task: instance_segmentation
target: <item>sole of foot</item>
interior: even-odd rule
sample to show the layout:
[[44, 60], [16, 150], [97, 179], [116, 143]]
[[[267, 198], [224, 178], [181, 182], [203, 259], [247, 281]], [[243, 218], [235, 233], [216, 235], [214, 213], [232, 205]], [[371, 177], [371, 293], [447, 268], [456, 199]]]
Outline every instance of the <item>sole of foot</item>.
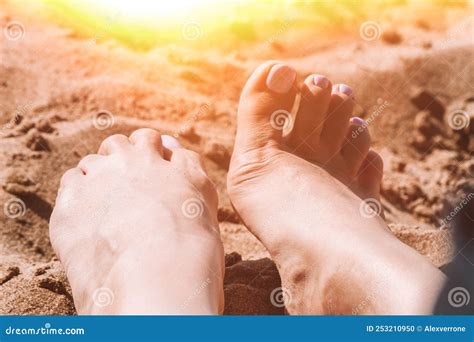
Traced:
[[[258, 67], [250, 77], [243, 89], [239, 103], [236, 140], [228, 176], [228, 190], [232, 203], [246, 225], [268, 249], [279, 269], [283, 285], [288, 294], [287, 309], [292, 314], [427, 314], [432, 311], [445, 278], [429, 261], [401, 242], [391, 233], [382, 219], [379, 193], [383, 170], [382, 158], [370, 148], [370, 137], [368, 126], [362, 119], [352, 116], [354, 101], [353, 89], [345, 84], [334, 84], [324, 75], [313, 74], [306, 78], [301, 86], [297, 86], [295, 70], [285, 63], [270, 61]], [[296, 116], [291, 115], [297, 94], [301, 96]]]

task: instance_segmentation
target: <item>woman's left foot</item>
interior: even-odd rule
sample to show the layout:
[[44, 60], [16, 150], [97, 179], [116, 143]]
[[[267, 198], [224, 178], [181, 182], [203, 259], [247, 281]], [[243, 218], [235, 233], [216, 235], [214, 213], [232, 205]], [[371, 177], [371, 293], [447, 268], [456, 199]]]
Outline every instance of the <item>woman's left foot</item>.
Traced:
[[50, 223], [51, 242], [65, 269], [72, 289], [75, 304], [79, 314], [222, 314], [224, 303], [223, 291], [224, 257], [217, 218], [217, 194], [201, 165], [198, 155], [181, 147], [176, 140], [150, 129], [139, 129], [129, 136], [115, 135], [108, 138], [100, 146], [98, 154], [87, 156], [75, 167], [64, 174]]

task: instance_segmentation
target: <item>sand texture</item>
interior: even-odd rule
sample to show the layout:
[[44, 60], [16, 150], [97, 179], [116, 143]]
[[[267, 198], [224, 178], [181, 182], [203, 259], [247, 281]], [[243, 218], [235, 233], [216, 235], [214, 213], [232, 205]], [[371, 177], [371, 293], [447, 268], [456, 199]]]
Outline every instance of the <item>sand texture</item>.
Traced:
[[[440, 30], [413, 24], [393, 28], [376, 41], [366, 41], [357, 36], [342, 36], [335, 40], [301, 44], [308, 37], [285, 35], [280, 42], [229, 53], [213, 50], [193, 50], [171, 45], [138, 52], [113, 41], [93, 42], [64, 27], [29, 17], [19, 17], [11, 8], [0, 8], [0, 28], [13, 19], [20, 20], [28, 29], [22, 41], [13, 42], [0, 35], [0, 205], [11, 214], [0, 213], [0, 314], [75, 314], [71, 293], [65, 274], [50, 245], [48, 233], [48, 224], [61, 175], [89, 153], [95, 153], [103, 138], [115, 133], [128, 134], [139, 127], [150, 127], [178, 137], [184, 146], [202, 154], [211, 179], [215, 182], [220, 197], [219, 218], [226, 253], [225, 314], [284, 314], [284, 307], [271, 304], [270, 293], [281, 285], [277, 270], [265, 248], [246, 229], [233, 210], [226, 192], [226, 176], [236, 128], [236, 111], [240, 90], [252, 70], [265, 59], [280, 59], [290, 62], [298, 71], [300, 80], [312, 72], [328, 75], [333, 81], [350, 84], [355, 90], [356, 114], [368, 119], [375, 147], [384, 158], [386, 175], [382, 187], [382, 201], [390, 227], [401, 240], [413, 247], [439, 267], [447, 264], [457, 252], [450, 242], [450, 229], [440, 229], [442, 219], [449, 211], [449, 199], [473, 181], [474, 122], [474, 73], [473, 18], [454, 21]], [[471, 126], [454, 131], [448, 123], [451, 113], [461, 109], [471, 115]], [[15, 203], [25, 204], [15, 213]]]

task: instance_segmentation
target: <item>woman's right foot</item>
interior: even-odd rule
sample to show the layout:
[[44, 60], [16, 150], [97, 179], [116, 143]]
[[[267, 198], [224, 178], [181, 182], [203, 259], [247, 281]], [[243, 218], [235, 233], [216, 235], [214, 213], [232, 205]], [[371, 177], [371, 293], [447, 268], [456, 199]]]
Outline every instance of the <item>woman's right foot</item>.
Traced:
[[[342, 84], [333, 86], [325, 76], [312, 75], [306, 79], [301, 90], [301, 104], [294, 121], [289, 114], [294, 104], [296, 93], [296, 72], [289, 66], [275, 62], [266, 62], [251, 75], [242, 93], [239, 106], [237, 135], [228, 177], [228, 188], [231, 201], [247, 226], [262, 242], [270, 252], [279, 269], [286, 294], [288, 312], [299, 314], [427, 314], [432, 312], [444, 282], [444, 276], [427, 260], [394, 237], [378, 214], [380, 210], [379, 191], [382, 174], [382, 159], [370, 149], [370, 138], [366, 124], [360, 118], [351, 118], [353, 103], [351, 88]], [[293, 128], [289, 137], [283, 137], [283, 129]], [[376, 211], [367, 206], [376, 203]]]

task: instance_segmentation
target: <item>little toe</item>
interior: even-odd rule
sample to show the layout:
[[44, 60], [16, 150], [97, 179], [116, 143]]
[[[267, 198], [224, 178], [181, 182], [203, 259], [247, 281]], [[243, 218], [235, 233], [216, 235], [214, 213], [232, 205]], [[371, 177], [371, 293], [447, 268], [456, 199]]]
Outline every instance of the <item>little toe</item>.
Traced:
[[158, 155], [163, 156], [163, 150], [162, 139], [161, 134], [157, 131], [153, 129], [147, 128], [142, 128], [135, 131], [130, 135], [129, 140], [134, 146], [139, 148], [144, 149], [150, 152], [160, 154]]
[[182, 146], [179, 141], [175, 138], [171, 136], [167, 135], [161, 135], [163, 150], [163, 155], [164, 159], [170, 161], [172, 157], [173, 150], [175, 149], [182, 148]]
[[102, 161], [105, 157], [101, 155], [97, 154], [90, 154], [83, 158], [79, 163], [77, 167], [78, 168], [86, 175], [90, 173], [95, 167], [96, 165]]
[[173, 148], [170, 162], [177, 168], [189, 175], [194, 181], [194, 185], [203, 193], [207, 195], [212, 204], [211, 207], [217, 207], [218, 200], [215, 186], [209, 178], [204, 166], [201, 156], [196, 152], [183, 148]]
[[173, 149], [171, 157], [170, 162], [179, 168], [184, 170], [199, 171], [198, 173], [207, 177], [202, 161], [201, 156], [197, 153], [193, 151], [183, 148], [179, 148], [177, 149]]
[[58, 218], [58, 212], [57, 207], [63, 207], [69, 204], [76, 194], [77, 189], [81, 186], [82, 181], [84, 180], [85, 176], [82, 170], [77, 167], [68, 170], [62, 175], [58, 191], [55, 202], [55, 207], [52, 213], [50, 218], [50, 222], [57, 222]]
[[330, 159], [336, 155], [340, 150], [344, 141], [349, 126], [349, 122], [354, 106], [352, 96], [352, 90], [349, 86], [342, 84], [333, 85], [331, 98], [321, 137], [321, 144], [325, 147], [320, 149], [320, 153], [324, 154], [324, 159]]
[[70, 184], [75, 182], [85, 175], [84, 174], [82, 170], [76, 167], [77, 168], [72, 168], [66, 171], [63, 175], [60, 180], [60, 184], [59, 188], [61, 189], [66, 186]]
[[350, 175], [355, 176], [360, 168], [367, 155], [370, 148], [371, 139], [367, 124], [364, 120], [358, 117], [354, 117], [350, 119], [350, 127], [346, 134], [345, 140], [341, 149], [341, 154], [345, 161]]
[[363, 198], [374, 198], [378, 200], [380, 196], [380, 188], [383, 176], [383, 160], [379, 154], [373, 150], [369, 150], [365, 159], [364, 159], [358, 172], [357, 179], [359, 191], [359, 196]]
[[306, 158], [310, 157], [318, 147], [321, 133], [331, 97], [331, 82], [325, 76], [319, 75], [310, 75], [305, 80], [301, 89], [301, 97], [300, 106], [296, 117], [294, 126], [289, 141], [290, 146], [296, 149], [296, 152]]
[[239, 104], [238, 117], [238, 125], [235, 148], [237, 151], [255, 150], [253, 149], [265, 146], [269, 143], [278, 143], [281, 141], [283, 130], [291, 128], [292, 120], [290, 113], [296, 96], [296, 71], [291, 67], [283, 63], [273, 61], [269, 61], [259, 66], [253, 73], [247, 82], [242, 92]]
[[110, 136], [103, 141], [100, 146], [98, 150], [98, 154], [103, 155], [108, 155], [123, 152], [130, 149], [131, 145], [129, 139], [125, 135], [119, 134], [114, 135]]

